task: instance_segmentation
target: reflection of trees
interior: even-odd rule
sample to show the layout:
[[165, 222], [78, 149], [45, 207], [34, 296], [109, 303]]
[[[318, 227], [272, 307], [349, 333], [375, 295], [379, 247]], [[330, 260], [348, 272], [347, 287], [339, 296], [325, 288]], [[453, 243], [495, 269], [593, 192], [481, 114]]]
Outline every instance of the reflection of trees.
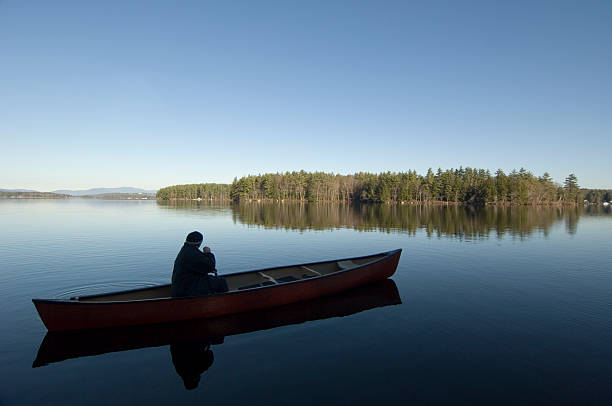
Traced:
[[609, 215], [611, 212], [612, 206], [589, 205], [585, 207], [585, 211], [588, 215], [593, 216], [602, 216]]
[[214, 201], [212, 202], [208, 201], [186, 200], [157, 200], [157, 205], [160, 207], [175, 209], [198, 210], [198, 209], [207, 210], [216, 209], [227, 208], [231, 205], [231, 201]]
[[401, 232], [411, 234], [424, 230], [428, 236], [447, 236], [473, 238], [501, 237], [506, 234], [525, 238], [536, 231], [547, 235], [555, 224], [564, 223], [568, 232], [576, 233], [579, 216], [609, 216], [612, 211], [608, 208], [593, 206], [582, 207], [512, 206], [488, 206], [479, 208], [453, 205], [351, 204], [333, 203], [309, 203], [247, 202], [236, 204], [225, 204], [191, 201], [157, 201], [159, 206], [172, 210], [184, 210], [192, 213], [216, 211], [227, 213], [231, 211], [234, 222], [270, 228], [292, 230], [321, 230], [339, 228], [346, 228], [364, 231]]
[[569, 208], [565, 210], [566, 220], [566, 229], [568, 233], [573, 235], [576, 234], [578, 222], [580, 214], [580, 209], [576, 207], [574, 208]]
[[367, 204], [363, 205], [335, 204], [264, 203], [247, 203], [232, 206], [234, 222], [273, 228], [293, 230], [348, 228], [363, 231], [405, 232], [412, 234], [424, 229], [428, 236], [447, 236], [477, 238], [493, 236], [500, 237], [507, 233], [514, 236], [524, 237], [538, 231], [547, 235], [554, 224], [565, 220], [568, 232], [575, 233], [579, 216], [586, 213], [583, 208], [512, 206], [508, 207], [494, 206], [479, 208], [460, 206], [406, 205]]

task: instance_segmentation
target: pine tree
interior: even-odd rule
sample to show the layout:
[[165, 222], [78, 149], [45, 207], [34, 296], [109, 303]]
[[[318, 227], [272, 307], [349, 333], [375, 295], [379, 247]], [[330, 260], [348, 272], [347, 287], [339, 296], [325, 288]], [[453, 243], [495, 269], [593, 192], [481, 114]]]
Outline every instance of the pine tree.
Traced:
[[564, 186], [565, 196], [565, 200], [568, 202], [578, 202], [579, 188], [577, 179], [576, 175], [572, 173], [565, 180]]

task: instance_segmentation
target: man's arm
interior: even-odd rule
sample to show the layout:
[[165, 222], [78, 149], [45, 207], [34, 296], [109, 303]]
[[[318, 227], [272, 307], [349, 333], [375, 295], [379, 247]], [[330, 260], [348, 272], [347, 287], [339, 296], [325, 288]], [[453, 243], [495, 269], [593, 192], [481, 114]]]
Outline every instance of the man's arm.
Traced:
[[214, 273], [215, 268], [216, 264], [215, 256], [211, 252], [203, 253], [198, 251], [198, 253], [196, 257], [197, 261], [196, 268], [196, 272], [206, 274], [210, 273]]

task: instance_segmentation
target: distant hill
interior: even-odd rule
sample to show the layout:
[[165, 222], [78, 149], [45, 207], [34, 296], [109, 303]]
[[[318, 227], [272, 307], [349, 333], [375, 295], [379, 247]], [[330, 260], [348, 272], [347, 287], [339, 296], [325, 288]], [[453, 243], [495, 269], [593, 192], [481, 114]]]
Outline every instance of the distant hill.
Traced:
[[52, 193], [65, 194], [73, 196], [89, 196], [105, 194], [130, 193], [128, 194], [155, 194], [157, 190], [147, 190], [131, 187], [121, 187], [117, 188], [94, 188], [86, 190], [56, 190]]
[[0, 189], [0, 192], [22, 192], [35, 193], [39, 193], [39, 192], [35, 190], [21, 189]]

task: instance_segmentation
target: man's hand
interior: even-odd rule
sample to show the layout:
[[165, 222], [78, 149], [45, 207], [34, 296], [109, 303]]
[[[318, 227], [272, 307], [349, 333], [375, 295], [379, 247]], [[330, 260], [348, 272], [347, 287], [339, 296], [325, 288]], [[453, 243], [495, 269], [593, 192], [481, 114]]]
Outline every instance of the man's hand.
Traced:
[[202, 253], [211, 253], [211, 251], [209, 247], [208, 246], [204, 246], [206, 247], [203, 247], [202, 251], [204, 252]]

